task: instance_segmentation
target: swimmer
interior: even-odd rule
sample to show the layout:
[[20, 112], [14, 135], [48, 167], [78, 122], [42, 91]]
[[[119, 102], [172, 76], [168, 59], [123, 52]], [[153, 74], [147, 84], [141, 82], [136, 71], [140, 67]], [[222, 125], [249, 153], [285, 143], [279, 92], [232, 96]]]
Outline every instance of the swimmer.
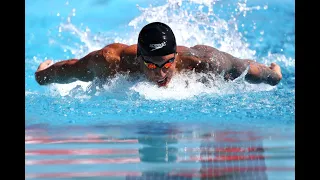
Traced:
[[274, 86], [278, 84], [282, 78], [281, 67], [275, 63], [271, 63], [269, 67], [249, 59], [241, 59], [207, 45], [196, 45], [192, 47], [180, 46], [176, 44], [175, 36], [171, 28], [166, 24], [159, 22], [153, 22], [143, 27], [139, 34], [137, 44], [129, 45], [118, 43], [114, 43], [107, 45], [101, 49], [94, 51], [79, 59], [74, 59], [62, 60], [55, 63], [51, 60], [47, 60], [41, 63], [35, 73], [35, 78], [39, 85], [48, 85], [52, 83], [64, 84], [73, 82], [78, 80], [88, 82], [96, 78], [104, 80], [122, 72], [132, 75], [137, 73], [146, 75], [147, 79], [161, 87], [168, 85], [174, 75], [183, 71], [192, 71], [196, 73], [206, 73], [210, 72], [217, 75], [222, 74], [226, 81], [232, 81], [248, 70], [245, 75], [245, 80], [250, 83], [265, 83]]

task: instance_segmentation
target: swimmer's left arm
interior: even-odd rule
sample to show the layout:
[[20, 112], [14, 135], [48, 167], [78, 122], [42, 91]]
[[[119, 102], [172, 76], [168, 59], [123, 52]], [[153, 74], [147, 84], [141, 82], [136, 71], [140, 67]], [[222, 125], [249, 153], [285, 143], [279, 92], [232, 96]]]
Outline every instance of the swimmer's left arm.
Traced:
[[277, 85], [281, 80], [282, 79], [282, 75], [280, 66], [275, 63], [271, 63], [269, 67], [263, 64], [258, 63], [252, 60], [247, 59], [243, 59], [233, 58], [232, 62], [233, 66], [232, 65], [232, 70], [237, 72], [241, 74], [242, 73], [249, 67], [248, 71], [245, 77], [246, 80], [251, 83], [266, 83], [273, 86]]
[[[196, 72], [205, 72], [209, 71], [216, 72], [225, 72], [225, 80], [234, 79], [238, 77], [249, 67], [247, 74], [245, 76], [245, 80], [251, 83], [266, 83], [274, 86], [278, 84], [282, 78], [281, 70], [280, 66], [275, 63], [271, 63], [270, 67], [267, 66], [248, 59], [243, 59], [237, 58], [228, 53], [220, 51], [218, 49], [208, 46], [201, 45], [191, 48], [179, 47], [179, 54], [185, 63], [192, 68], [195, 68]], [[183, 68], [188, 68], [187, 66]]]

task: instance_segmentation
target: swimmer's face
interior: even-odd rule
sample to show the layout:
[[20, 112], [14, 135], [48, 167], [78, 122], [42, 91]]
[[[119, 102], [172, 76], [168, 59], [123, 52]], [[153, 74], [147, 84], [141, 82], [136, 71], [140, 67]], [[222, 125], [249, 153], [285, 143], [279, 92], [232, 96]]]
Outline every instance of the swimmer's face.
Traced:
[[175, 71], [176, 65], [176, 55], [175, 53], [164, 56], [139, 56], [139, 62], [140, 60], [141, 67], [144, 73], [150, 81], [154, 82], [159, 86], [167, 86], [167, 85], [170, 81]]

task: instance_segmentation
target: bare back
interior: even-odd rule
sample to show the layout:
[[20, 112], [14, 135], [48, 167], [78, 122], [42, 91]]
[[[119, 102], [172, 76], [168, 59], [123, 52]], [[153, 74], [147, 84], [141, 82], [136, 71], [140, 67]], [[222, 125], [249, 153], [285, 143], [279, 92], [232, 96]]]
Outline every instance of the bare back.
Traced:
[[[190, 48], [183, 46], [178, 46], [177, 49], [178, 56], [177, 57], [177, 65], [176, 67], [178, 71], [188, 69], [193, 70], [193, 69], [197, 72], [205, 72], [210, 71], [216, 73], [220, 73], [224, 70], [231, 69], [232, 63], [231, 61], [234, 57], [226, 53], [220, 51], [212, 47], [204, 45], [197, 45]], [[91, 59], [93, 65], [90, 66], [90, 69], [94, 69], [95, 73], [98, 73], [104, 76], [114, 75], [117, 72], [132, 72], [130, 73], [140, 72], [140, 67], [139, 63], [136, 58], [137, 46], [136, 44], [129, 46], [124, 44], [117, 43], [108, 45], [101, 49], [101, 54]]]
[[189, 48], [184, 46], [178, 46], [177, 49], [179, 56], [177, 67], [179, 71], [186, 69], [194, 69], [196, 73], [197, 72], [207, 72], [209, 71], [215, 73], [220, 73], [227, 70], [227, 71], [232, 68], [232, 60], [234, 57], [226, 53], [220, 51], [215, 48], [209, 46], [203, 45], [197, 45]]

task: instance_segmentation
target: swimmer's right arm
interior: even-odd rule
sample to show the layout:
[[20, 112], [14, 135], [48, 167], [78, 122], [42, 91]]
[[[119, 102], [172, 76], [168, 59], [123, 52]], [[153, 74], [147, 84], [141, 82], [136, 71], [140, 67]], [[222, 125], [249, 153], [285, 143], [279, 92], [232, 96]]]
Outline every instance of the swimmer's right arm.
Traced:
[[35, 78], [39, 85], [47, 85], [52, 83], [56, 83], [63, 84], [73, 82], [77, 80], [86, 81], [92, 81], [94, 77], [93, 73], [91, 72], [89, 68], [89, 64], [90, 60], [95, 53], [96, 51], [90, 53], [84, 57], [80, 59], [74, 59], [64, 60], [53, 64], [52, 60], [47, 60], [40, 64], [36, 72], [35, 73]]

